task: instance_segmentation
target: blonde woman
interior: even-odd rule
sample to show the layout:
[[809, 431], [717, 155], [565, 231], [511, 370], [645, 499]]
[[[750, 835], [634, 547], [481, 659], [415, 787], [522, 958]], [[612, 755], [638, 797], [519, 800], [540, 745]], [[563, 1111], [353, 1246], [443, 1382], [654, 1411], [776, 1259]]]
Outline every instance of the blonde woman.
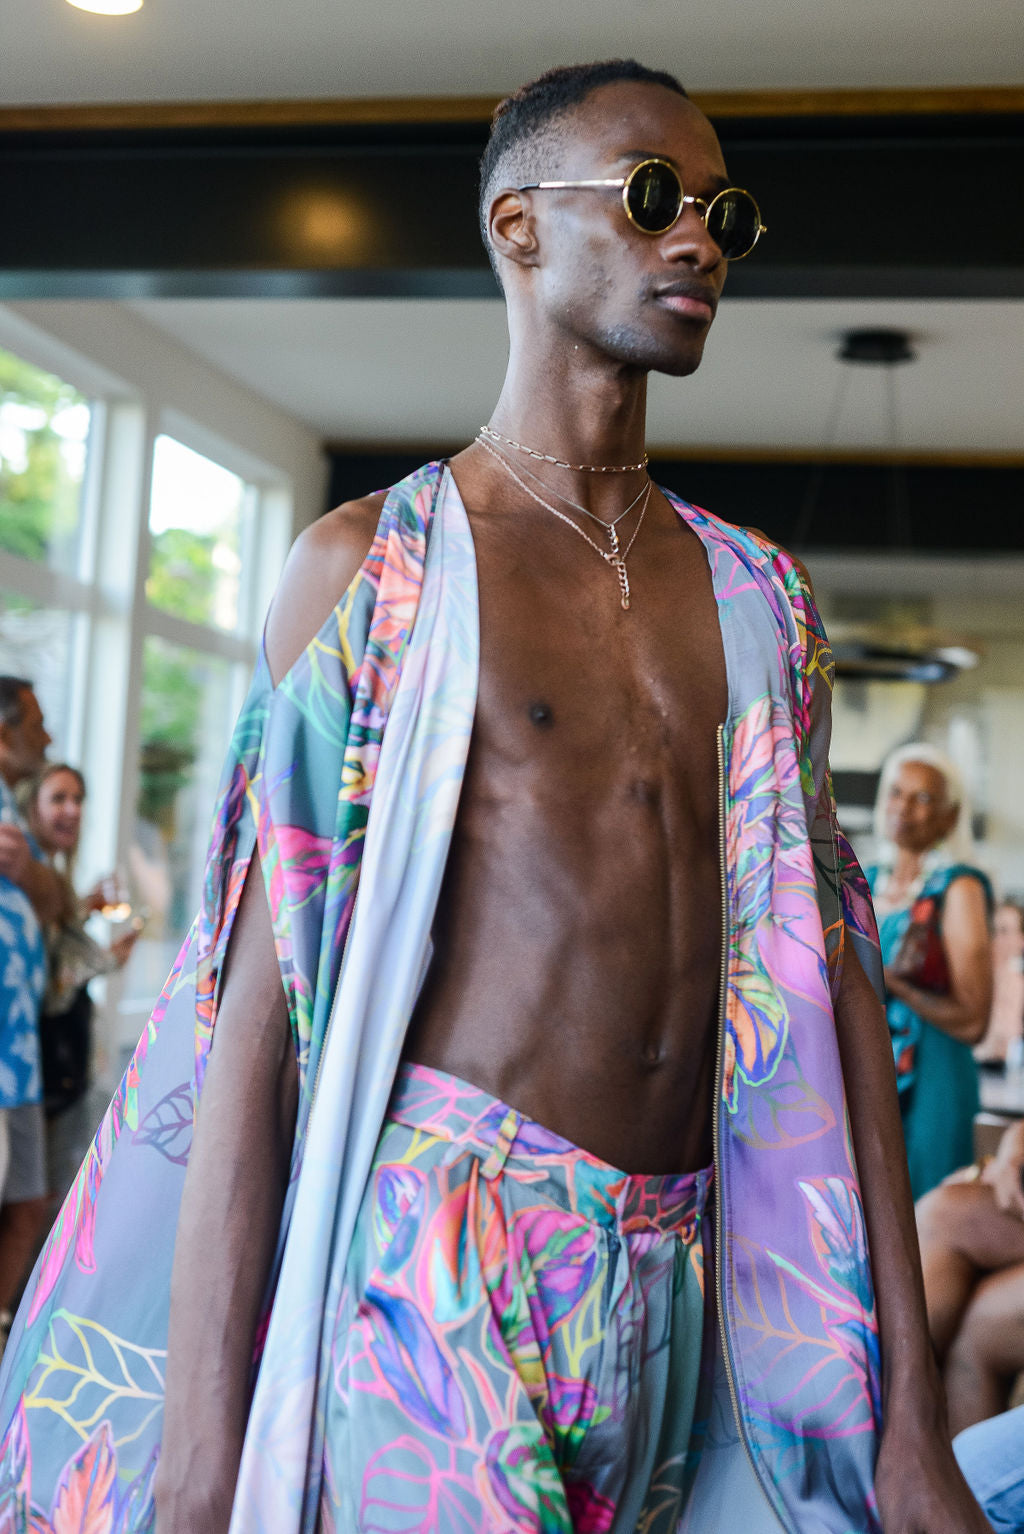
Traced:
[[977, 1067], [971, 1050], [985, 1032], [991, 1004], [992, 974], [989, 929], [992, 896], [987, 877], [973, 865], [969, 810], [960, 774], [945, 755], [926, 743], [913, 743], [893, 752], [883, 767], [876, 806], [876, 831], [884, 847], [878, 863], [866, 870], [874, 899], [885, 969], [887, 1015], [892, 1039], [912, 1188], [916, 1200], [973, 1157], [972, 1122], [979, 1105]]

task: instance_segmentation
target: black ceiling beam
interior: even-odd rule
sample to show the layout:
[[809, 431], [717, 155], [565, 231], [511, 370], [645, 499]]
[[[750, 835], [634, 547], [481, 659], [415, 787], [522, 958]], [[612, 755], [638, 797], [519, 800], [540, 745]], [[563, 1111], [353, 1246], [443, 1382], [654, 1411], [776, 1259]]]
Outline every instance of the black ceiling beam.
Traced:
[[[183, 296], [489, 296], [496, 291], [475, 228], [476, 166], [486, 132], [483, 122], [317, 123], [247, 127], [244, 123], [84, 129], [6, 124], [0, 115], [0, 298]], [[732, 178], [756, 194], [769, 229], [756, 253], [730, 272], [730, 293], [750, 297], [1016, 298], [1024, 294], [1024, 110], [1019, 111], [723, 117], [717, 124]]]

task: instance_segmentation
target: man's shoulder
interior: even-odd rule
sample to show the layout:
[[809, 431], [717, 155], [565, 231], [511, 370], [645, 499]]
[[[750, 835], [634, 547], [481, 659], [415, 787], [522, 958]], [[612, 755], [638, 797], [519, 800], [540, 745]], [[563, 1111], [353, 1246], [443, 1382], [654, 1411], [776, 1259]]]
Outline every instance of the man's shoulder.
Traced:
[[268, 615], [265, 636], [265, 648], [272, 679], [278, 681], [306, 649], [365, 565], [376, 536], [386, 494], [376, 493], [343, 503], [320, 517], [301, 532], [292, 546]]

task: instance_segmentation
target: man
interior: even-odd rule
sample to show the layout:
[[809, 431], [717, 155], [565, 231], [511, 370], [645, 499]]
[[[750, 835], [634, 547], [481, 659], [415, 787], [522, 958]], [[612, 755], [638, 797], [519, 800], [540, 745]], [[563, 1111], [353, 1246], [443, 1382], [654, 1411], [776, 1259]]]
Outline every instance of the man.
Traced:
[[[622, 62], [552, 72], [500, 108], [482, 169], [482, 225], [508, 304], [512, 357], [488, 430], [447, 468], [431, 464], [390, 493], [345, 505], [300, 539], [275, 598], [258, 675], [237, 731], [218, 809], [205, 907], [50, 1243], [14, 1335], [0, 1406], [9, 1426], [0, 1464], [43, 1530], [58, 1498], [106, 1497], [113, 1528], [148, 1528], [156, 1451], [157, 1534], [313, 1530], [712, 1530], [981, 1532], [985, 1526], [952, 1458], [927, 1339], [885, 1019], [845, 932], [826, 764], [828, 655], [806, 590], [788, 556], [652, 489], [644, 468], [645, 387], [651, 368], [683, 377], [697, 368], [727, 268], [761, 232], [756, 207], [731, 187], [713, 130], [672, 78]], [[165, 1378], [163, 1362], [169, 1212], [180, 1195]], [[181, 1094], [202, 1090], [182, 1194]], [[868, 1265], [854, 1151], [864, 1187], [878, 1302]], [[849, 869], [845, 920], [856, 938], [859, 885]], [[882, 1398], [872, 1357], [882, 1331]], [[854, 1145], [844, 1131], [843, 1070]]]
[[63, 904], [59, 883], [26, 834], [14, 797], [14, 788], [40, 770], [51, 738], [45, 729], [42, 712], [30, 681], [0, 674], [0, 1107], [8, 1160], [0, 1214], [0, 1336], [5, 1336], [11, 1320], [9, 1308], [17, 1297], [37, 1247], [48, 1208], [45, 1163], [45, 1134], [41, 1096], [39, 1010], [45, 984], [45, 960], [40, 923], [54, 918]]

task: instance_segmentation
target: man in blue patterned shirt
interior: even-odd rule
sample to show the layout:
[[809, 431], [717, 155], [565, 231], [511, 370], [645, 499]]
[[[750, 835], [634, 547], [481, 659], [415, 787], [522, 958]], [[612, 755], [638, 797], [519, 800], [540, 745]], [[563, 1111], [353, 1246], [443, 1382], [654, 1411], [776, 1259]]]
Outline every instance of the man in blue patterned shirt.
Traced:
[[0, 1334], [35, 1251], [41, 1227], [48, 1213], [38, 1018], [46, 977], [42, 926], [60, 915], [63, 899], [59, 879], [43, 861], [21, 820], [14, 796], [15, 787], [41, 769], [50, 740], [32, 684], [23, 678], [0, 675], [0, 1161], [6, 1174], [0, 1180], [3, 1204], [0, 1214]]

